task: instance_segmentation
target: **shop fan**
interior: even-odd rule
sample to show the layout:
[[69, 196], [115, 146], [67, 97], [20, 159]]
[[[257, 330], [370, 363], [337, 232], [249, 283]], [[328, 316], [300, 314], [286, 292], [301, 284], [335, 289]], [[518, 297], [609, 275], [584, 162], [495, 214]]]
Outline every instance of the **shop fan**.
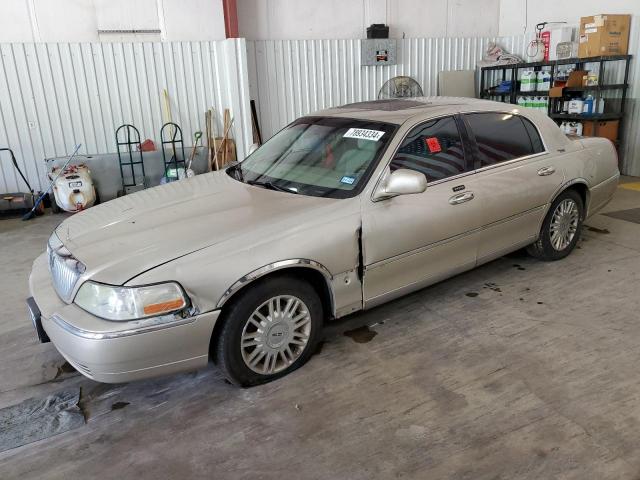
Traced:
[[407, 76], [397, 76], [384, 83], [378, 94], [378, 99], [408, 98], [413, 97], [420, 97], [424, 95], [422, 90], [417, 81]]

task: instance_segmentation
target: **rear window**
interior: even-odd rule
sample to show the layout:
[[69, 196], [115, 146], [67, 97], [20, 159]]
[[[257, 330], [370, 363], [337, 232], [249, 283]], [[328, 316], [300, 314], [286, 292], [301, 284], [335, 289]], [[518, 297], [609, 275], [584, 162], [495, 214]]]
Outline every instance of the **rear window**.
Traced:
[[473, 113], [464, 116], [475, 138], [478, 148], [477, 169], [518, 158], [535, 154], [544, 151], [543, 143], [535, 127], [530, 121], [519, 116], [506, 113]]

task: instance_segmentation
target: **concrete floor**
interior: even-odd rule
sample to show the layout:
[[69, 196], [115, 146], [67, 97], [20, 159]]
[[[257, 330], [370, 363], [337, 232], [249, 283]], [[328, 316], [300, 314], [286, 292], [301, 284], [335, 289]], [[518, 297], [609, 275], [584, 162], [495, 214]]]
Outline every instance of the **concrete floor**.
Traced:
[[[640, 244], [640, 224], [599, 215], [588, 221], [578, 250], [561, 262], [543, 263], [517, 253], [331, 327], [321, 351], [303, 368], [279, 381], [244, 391], [224, 382], [213, 367], [200, 372], [123, 385], [102, 385], [60, 368], [65, 363], [51, 344], [37, 344], [24, 305], [30, 264], [61, 217], [48, 215], [27, 223], [11, 220], [0, 221], [2, 314], [0, 321], [0, 408], [71, 386], [81, 386], [86, 426], [42, 441], [0, 453], [0, 478], [100, 479], [178, 479], [195, 478], [234, 479], [388, 479], [393, 478], [446, 479], [638, 479], [640, 474]], [[640, 207], [640, 192], [621, 188], [606, 212]]]

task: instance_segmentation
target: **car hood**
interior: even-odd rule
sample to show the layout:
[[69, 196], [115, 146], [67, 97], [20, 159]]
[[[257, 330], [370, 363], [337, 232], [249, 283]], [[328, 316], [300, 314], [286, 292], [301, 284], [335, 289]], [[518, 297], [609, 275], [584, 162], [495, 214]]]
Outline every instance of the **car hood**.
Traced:
[[300, 228], [305, 219], [318, 218], [318, 210], [336, 211], [335, 204], [341, 200], [305, 196], [269, 190], [235, 181], [223, 171], [210, 173], [156, 187], [122, 197], [91, 208], [67, 219], [56, 230], [57, 235], [70, 252], [88, 268], [83, 277], [110, 284], [123, 284], [145, 271], [193, 252], [225, 242], [225, 248], [249, 248], [265, 235], [284, 234], [283, 229]]

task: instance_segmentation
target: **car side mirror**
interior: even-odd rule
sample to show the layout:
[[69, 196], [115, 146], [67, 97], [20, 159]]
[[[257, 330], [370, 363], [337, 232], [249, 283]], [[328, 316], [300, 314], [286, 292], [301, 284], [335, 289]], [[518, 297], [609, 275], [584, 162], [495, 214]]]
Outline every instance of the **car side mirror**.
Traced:
[[378, 200], [395, 196], [423, 193], [427, 187], [427, 180], [424, 174], [410, 169], [398, 169], [389, 175], [379, 188], [374, 195], [374, 200]]
[[259, 145], [258, 143], [254, 143], [249, 147], [248, 151], [248, 155], [250, 155], [256, 151], [259, 147]]

